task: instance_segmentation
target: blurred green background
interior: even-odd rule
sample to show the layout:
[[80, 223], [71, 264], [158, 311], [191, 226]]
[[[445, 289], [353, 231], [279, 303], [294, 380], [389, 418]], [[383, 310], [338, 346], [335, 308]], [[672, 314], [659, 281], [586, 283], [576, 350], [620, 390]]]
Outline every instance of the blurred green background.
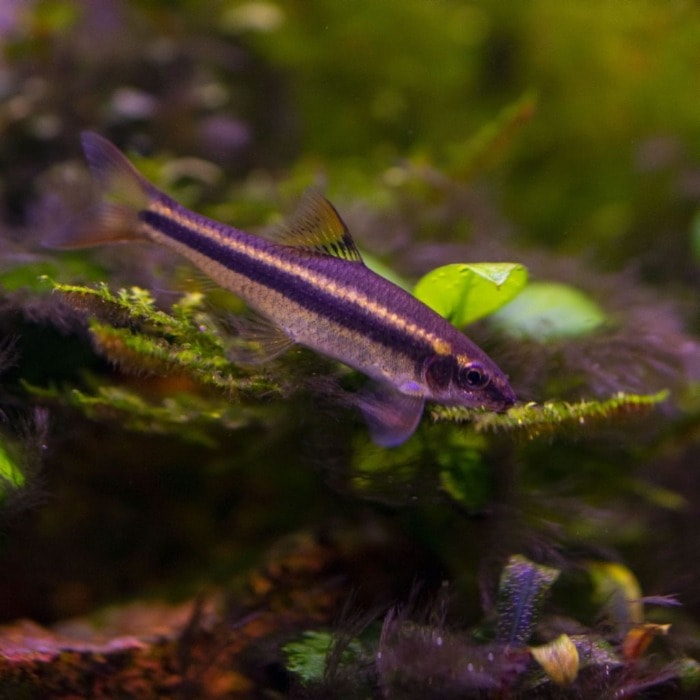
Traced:
[[[0, 616], [5, 622], [26, 616], [47, 624], [117, 601], [155, 594], [184, 598], [204, 582], [223, 582], [252, 564], [268, 544], [295, 530], [334, 527], [346, 533], [367, 520], [420, 557], [389, 573], [384, 599], [405, 596], [415, 578], [456, 580], [460, 620], [475, 621], [506, 556], [520, 552], [571, 573], [589, 559], [619, 560], [638, 576], [646, 593], [677, 594], [685, 608], [660, 615], [680, 631], [663, 654], [698, 656], [700, 611], [700, 441], [700, 5], [684, 0], [480, 2], [449, 0], [159, 0], [5, 0], [0, 7], [0, 399], [7, 455], [23, 466], [25, 477], [9, 476], [0, 557]], [[508, 322], [480, 322], [468, 331], [506, 369], [523, 401], [606, 399], [619, 391], [671, 393], [663, 408], [629, 427], [617, 412], [601, 423], [548, 437], [477, 434], [457, 425], [425, 426], [416, 445], [386, 455], [367, 444], [363, 425], [319, 401], [325, 386], [312, 378], [338, 371], [304, 356], [269, 372], [270, 392], [238, 414], [188, 380], [151, 378], [137, 360], [111, 355], [104, 336], [88, 336], [75, 305], [120, 328], [136, 322], [84, 299], [63, 305], [40, 275], [68, 283], [106, 282], [113, 288], [137, 285], [150, 289], [161, 308], [170, 309], [189, 274], [162, 251], [106, 250], [75, 254], [47, 252], [41, 240], [84, 215], [91, 203], [91, 184], [78, 144], [82, 129], [95, 129], [124, 149], [143, 173], [186, 205], [228, 223], [257, 230], [277, 223], [310, 184], [326, 191], [371, 259], [409, 283], [441, 264], [486, 261], [523, 262], [533, 280], [570, 284], [603, 310], [604, 326], [565, 340], [508, 335]], [[99, 409], [88, 409], [70, 389], [96, 394], [109, 384], [157, 404], [189, 391], [158, 418], [113, 395]], [[590, 596], [582, 595], [575, 581], [560, 594], [560, 611], [590, 616]], [[42, 399], [29, 385], [48, 390]]]

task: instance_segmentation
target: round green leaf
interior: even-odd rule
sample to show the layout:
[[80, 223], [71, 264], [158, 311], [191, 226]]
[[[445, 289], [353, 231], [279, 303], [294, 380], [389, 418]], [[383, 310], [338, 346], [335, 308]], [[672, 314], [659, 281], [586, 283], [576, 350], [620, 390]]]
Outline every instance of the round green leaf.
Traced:
[[497, 310], [513, 299], [523, 288], [527, 281], [528, 271], [523, 265], [515, 263], [481, 263], [467, 264], [461, 263], [448, 265], [433, 270], [420, 279], [414, 290], [415, 296], [457, 326], [462, 326], [472, 322]]
[[595, 330], [606, 320], [605, 314], [596, 303], [581, 291], [565, 284], [550, 282], [533, 282], [526, 287], [519, 296], [495, 314], [493, 318], [494, 323], [505, 332], [518, 338], [529, 338], [543, 342], [585, 335]]

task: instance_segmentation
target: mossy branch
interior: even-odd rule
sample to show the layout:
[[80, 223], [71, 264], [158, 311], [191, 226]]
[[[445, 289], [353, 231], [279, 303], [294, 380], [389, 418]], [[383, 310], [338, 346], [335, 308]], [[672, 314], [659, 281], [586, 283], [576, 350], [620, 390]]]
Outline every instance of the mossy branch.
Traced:
[[118, 420], [121, 425], [129, 430], [151, 434], [171, 434], [185, 440], [210, 446], [217, 445], [214, 436], [216, 429], [233, 430], [270, 421], [269, 406], [249, 406], [231, 402], [222, 397], [200, 396], [194, 393], [181, 391], [165, 398], [158, 403], [149, 401], [140, 394], [124, 386], [104, 385], [89, 393], [76, 389], [67, 389], [27, 387], [32, 393], [45, 399], [58, 400], [63, 404], [79, 410], [88, 417], [95, 420]]
[[233, 364], [226, 357], [225, 340], [213, 317], [204, 310], [204, 296], [198, 293], [187, 293], [167, 312], [158, 309], [149, 291], [134, 287], [113, 292], [102, 282], [94, 288], [52, 282], [54, 289], [70, 306], [88, 315], [88, 327], [97, 351], [125, 372], [131, 375], [168, 378], [161, 381], [148, 380], [143, 386], [132, 388], [123, 384], [101, 384], [93, 379], [89, 391], [70, 388], [24, 386], [33, 394], [77, 409], [94, 420], [117, 419], [126, 429], [149, 433], [178, 435], [181, 439], [214, 445], [216, 429], [230, 430], [268, 422], [274, 417], [270, 405], [260, 400], [282, 392], [282, 386], [269, 372]]
[[619, 393], [607, 400], [585, 400], [575, 403], [559, 401], [549, 401], [542, 404], [530, 403], [514, 407], [504, 413], [487, 412], [482, 410], [448, 406], [435, 406], [431, 408], [431, 414], [435, 421], [470, 422], [477, 432], [506, 432], [532, 439], [551, 436], [566, 430], [575, 430], [588, 431], [592, 424], [606, 423], [629, 416], [648, 413], [656, 406], [668, 399], [668, 391], [662, 391], [657, 393], [644, 395]]
[[[103, 283], [94, 288], [54, 283], [54, 289], [72, 306], [88, 313], [90, 331], [97, 350], [126, 371], [137, 374], [176, 375], [224, 394], [227, 399], [238, 403], [281, 392], [281, 386], [267, 374], [232, 364], [227, 358], [223, 339], [212, 316], [205, 312], [203, 294], [186, 293], [168, 313], [157, 308], [149, 291], [134, 287], [113, 292]], [[540, 405], [533, 403], [517, 406], [502, 414], [460, 407], [433, 406], [430, 412], [435, 421], [470, 422], [476, 433], [507, 432], [530, 440], [573, 430], [588, 430], [592, 424], [605, 423], [631, 415], [647, 413], [668, 397], [667, 391], [646, 395], [618, 394], [606, 400], [589, 400], [576, 403], [550, 401]], [[127, 425], [142, 430], [168, 431], [188, 420], [202, 425], [218, 423], [231, 427], [249, 422], [250, 418], [225, 407], [220, 395], [209, 399], [192, 395], [187, 398], [168, 399], [169, 403], [158, 406], [151, 405], [138, 395], [123, 388], [102, 387], [92, 396], [76, 391], [63, 395], [63, 400], [93, 416], [111, 411], [123, 414]]]
[[211, 387], [224, 392], [229, 399], [242, 400], [247, 397], [278, 391], [279, 387], [267, 375], [255, 370], [234, 365], [227, 358], [222, 339], [211, 316], [203, 310], [204, 298], [200, 293], [186, 293], [172, 308], [171, 314], [158, 309], [150, 292], [137, 287], [112, 292], [104, 283], [94, 288], [54, 283], [54, 288], [73, 307], [89, 314], [89, 329], [98, 351], [125, 371], [136, 374], [183, 375], [203, 386]]

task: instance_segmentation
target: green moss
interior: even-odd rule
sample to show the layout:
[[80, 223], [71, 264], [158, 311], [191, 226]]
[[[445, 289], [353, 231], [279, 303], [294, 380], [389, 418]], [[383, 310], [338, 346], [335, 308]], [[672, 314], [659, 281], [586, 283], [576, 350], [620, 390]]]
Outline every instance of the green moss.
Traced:
[[298, 676], [303, 683], [320, 682], [323, 678], [328, 652], [333, 642], [333, 637], [330, 633], [317, 631], [306, 631], [300, 640], [287, 643], [283, 648], [287, 661], [287, 668]]
[[158, 309], [149, 291], [134, 287], [113, 293], [104, 283], [94, 288], [69, 285], [55, 284], [55, 291], [74, 307], [89, 314], [89, 327], [97, 349], [127, 372], [183, 375], [203, 386], [208, 386], [225, 392], [229, 400], [277, 390], [275, 384], [258, 371], [238, 367], [227, 359], [223, 339], [212, 316], [204, 312], [204, 296], [199, 293], [186, 294], [172, 307], [171, 314]]
[[86, 416], [94, 420], [109, 420], [118, 422], [124, 428], [142, 433], [171, 435], [182, 440], [213, 446], [217, 444], [216, 436], [222, 430], [236, 430], [257, 425], [269, 425], [272, 420], [271, 411], [249, 406], [245, 406], [220, 396], [202, 396], [193, 391], [184, 391], [176, 388], [161, 400], [146, 397], [141, 393], [122, 386], [105, 385], [96, 387], [90, 392], [73, 389], [27, 387], [33, 394], [46, 400], [58, 401], [63, 404], [79, 410]]
[[[675, 678], [692, 690], [698, 683], [693, 605], [672, 611], [683, 632], [637, 664], [624, 656], [625, 626], [640, 619], [626, 608], [641, 592], [621, 585], [602, 640], [597, 630], [603, 608], [590, 581], [568, 590], [563, 579], [584, 569], [579, 553], [607, 552], [657, 592], [679, 591], [679, 599], [691, 603], [697, 508], [693, 508], [700, 420], [696, 309], [700, 230], [697, 206], [699, 15], [693, 3], [533, 2], [299, 2], [222, 0], [204, 14], [198, 1], [134, 0], [124, 12], [55, 0], [12, 4], [3, 16], [2, 183], [0, 417], [15, 434], [0, 443], [3, 514], [33, 486], [34, 454], [50, 460], [49, 497], [19, 541], [4, 574], [46, 620], [67, 614], [60, 601], [84, 604], [141, 594], [157, 579], [171, 594], [187, 576], [207, 582], [239, 555], [251, 562], [264, 542], [298, 527], [323, 531], [332, 521], [353, 544], [352, 561], [332, 564], [332, 590], [356, 574], [375, 601], [407, 600], [405, 578], [455, 581], [454, 606], [408, 604], [388, 615], [371, 651], [339, 666], [358, 697], [500, 694], [533, 697], [567, 694], [536, 669], [522, 641], [530, 636], [546, 646], [562, 630], [577, 650], [582, 669], [569, 694], [627, 696], [668, 691]], [[53, 254], [34, 249], [44, 226], [64, 225], [63, 207], [81, 211], [88, 192], [77, 132], [87, 123], [125, 148], [142, 172], [188, 207], [244, 229], [278, 223], [306, 186], [326, 186], [359, 242], [385, 264], [381, 273], [404, 285], [427, 264], [476, 259], [525, 260], [538, 279], [565, 279], [567, 286], [532, 282], [504, 309], [504, 278], [488, 273], [462, 286], [454, 279], [484, 270], [479, 264], [436, 269], [419, 284], [419, 295], [460, 325], [492, 313], [474, 332], [524, 396], [539, 398], [502, 414], [433, 405], [412, 440], [391, 451], [372, 446], [359, 414], [335, 407], [330, 364], [305, 372], [298, 354], [255, 368], [236, 365], [222, 312], [241, 313], [242, 305], [219, 292], [187, 293], [172, 307], [160, 307], [144, 289], [114, 290], [126, 280], [153, 280], [157, 289], [183, 288], [158, 257], [107, 251]], [[306, 682], [336, 689], [331, 668], [340, 635], [318, 631], [304, 638], [289, 666]], [[469, 627], [480, 598], [498, 598], [498, 560], [515, 551], [522, 576], [505, 575], [508, 605], [487, 608], [480, 631]], [[430, 563], [369, 568], [365, 552], [380, 542], [390, 551], [425, 547]], [[533, 603], [539, 576], [553, 562], [561, 569], [555, 618]], [[50, 407], [48, 440], [22, 434], [37, 401]], [[260, 640], [247, 662], [262, 680], [280, 655]], [[40, 276], [83, 285], [107, 279], [114, 288], [56, 285], [54, 305]], [[296, 575], [293, 567], [270, 566], [263, 588]], [[63, 301], [84, 312], [90, 340], [76, 330]], [[241, 679], [225, 653], [221, 693]], [[57, 567], [35, 567], [47, 542], [54, 548]], [[343, 496], [334, 495], [309, 460], [340, 484]], [[168, 479], [149, 469], [154, 443]], [[364, 378], [342, 375], [343, 385], [356, 388]], [[327, 452], [314, 452], [316, 424]], [[21, 391], [27, 378], [50, 387]], [[328, 584], [320, 567], [311, 574], [320, 587]], [[16, 535], [3, 527], [2, 551]], [[145, 433], [122, 441], [121, 428]]]
[[495, 413], [459, 407], [435, 406], [431, 407], [431, 414], [435, 420], [442, 421], [471, 422], [473, 429], [479, 432], [506, 432], [532, 439], [573, 432], [588, 433], [597, 425], [648, 412], [668, 398], [668, 392], [663, 391], [655, 394], [639, 395], [621, 393], [606, 400], [588, 400], [575, 403], [551, 401], [542, 404], [530, 403], [514, 407], [503, 413]]

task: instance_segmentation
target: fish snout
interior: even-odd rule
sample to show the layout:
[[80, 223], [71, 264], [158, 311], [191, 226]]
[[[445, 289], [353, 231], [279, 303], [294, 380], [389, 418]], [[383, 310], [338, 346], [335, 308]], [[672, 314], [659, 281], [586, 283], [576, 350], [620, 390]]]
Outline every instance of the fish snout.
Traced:
[[492, 383], [487, 389], [488, 397], [488, 401], [494, 411], [503, 412], [507, 410], [515, 404], [517, 400], [516, 395], [506, 378], [504, 377]]

